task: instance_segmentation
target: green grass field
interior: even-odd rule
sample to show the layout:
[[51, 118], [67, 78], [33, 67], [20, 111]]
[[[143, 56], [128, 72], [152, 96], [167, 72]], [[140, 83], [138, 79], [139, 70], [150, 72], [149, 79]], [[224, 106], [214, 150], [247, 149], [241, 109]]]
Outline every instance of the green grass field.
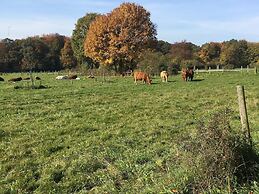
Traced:
[[[38, 74], [42, 79], [42, 83], [47, 89], [14, 89], [14, 84], [5, 82], [0, 84], [0, 193], [115, 193], [171, 193], [174, 189], [180, 192], [186, 181], [186, 170], [178, 161], [178, 157], [181, 157], [181, 140], [185, 138], [185, 134], [192, 134], [197, 127], [199, 121], [207, 121], [214, 112], [226, 107], [232, 110], [231, 115], [231, 129], [240, 130], [240, 125], [236, 91], [236, 86], [240, 84], [245, 86], [249, 120], [253, 138], [258, 154], [259, 132], [259, 75], [244, 73], [224, 73], [198, 74], [193, 82], [182, 82], [180, 75], [171, 77], [168, 83], [162, 83], [158, 77], [153, 79], [154, 84], [150, 86], [142, 84], [135, 85], [132, 77], [107, 77], [106, 82], [102, 82], [102, 77], [95, 80], [82, 77], [79, 81], [55, 80], [56, 74]], [[20, 76], [20, 74], [8, 74], [2, 75], [5, 79]], [[16, 83], [16, 86], [26, 86], [27, 83]]]

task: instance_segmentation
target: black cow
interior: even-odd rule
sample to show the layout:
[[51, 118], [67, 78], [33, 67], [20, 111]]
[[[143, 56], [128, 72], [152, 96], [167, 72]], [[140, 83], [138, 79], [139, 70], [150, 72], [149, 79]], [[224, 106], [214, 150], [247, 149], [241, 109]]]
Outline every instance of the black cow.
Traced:
[[15, 82], [20, 81], [23, 79], [20, 77], [16, 78], [12, 78], [7, 81], [11, 82]]

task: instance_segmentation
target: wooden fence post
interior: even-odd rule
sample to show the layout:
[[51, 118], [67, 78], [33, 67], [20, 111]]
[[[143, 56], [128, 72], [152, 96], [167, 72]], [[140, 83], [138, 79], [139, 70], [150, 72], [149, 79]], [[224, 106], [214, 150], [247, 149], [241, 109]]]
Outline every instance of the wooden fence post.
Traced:
[[248, 117], [246, 105], [245, 95], [244, 86], [237, 85], [237, 91], [239, 107], [240, 117], [242, 128], [242, 130], [246, 138], [250, 144], [251, 147], [252, 145], [252, 141], [250, 131], [248, 119]]

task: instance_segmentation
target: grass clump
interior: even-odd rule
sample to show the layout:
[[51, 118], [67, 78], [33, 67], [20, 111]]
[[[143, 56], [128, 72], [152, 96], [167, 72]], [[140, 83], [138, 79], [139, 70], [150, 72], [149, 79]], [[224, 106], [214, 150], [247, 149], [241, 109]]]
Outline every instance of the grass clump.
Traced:
[[215, 193], [225, 191], [229, 193], [234, 192], [233, 188], [244, 184], [248, 185], [254, 181], [258, 181], [259, 167], [259, 157], [248, 142], [243, 136], [230, 128], [230, 114], [227, 108], [216, 113], [212, 116], [207, 124], [203, 122], [200, 123], [193, 138], [187, 141], [184, 146], [188, 158], [185, 157], [184, 162], [188, 169], [190, 169], [190, 175], [187, 180], [188, 182], [188, 192], [196, 193], [211, 192]]

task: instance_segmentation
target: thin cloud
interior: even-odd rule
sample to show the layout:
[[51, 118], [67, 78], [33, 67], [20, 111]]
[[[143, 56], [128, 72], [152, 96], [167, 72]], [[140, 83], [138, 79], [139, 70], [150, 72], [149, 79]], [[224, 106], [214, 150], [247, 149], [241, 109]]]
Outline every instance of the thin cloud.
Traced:
[[4, 37], [15, 39], [19, 38], [17, 39], [25, 38], [31, 36], [42, 35], [44, 34], [57, 33], [70, 36], [74, 27], [74, 20], [62, 20], [59, 18], [55, 20], [51, 18], [36, 18], [33, 20], [24, 19], [14, 20], [1, 20], [0, 18], [0, 23], [2, 24], [0, 28], [0, 37], [6, 38]]

